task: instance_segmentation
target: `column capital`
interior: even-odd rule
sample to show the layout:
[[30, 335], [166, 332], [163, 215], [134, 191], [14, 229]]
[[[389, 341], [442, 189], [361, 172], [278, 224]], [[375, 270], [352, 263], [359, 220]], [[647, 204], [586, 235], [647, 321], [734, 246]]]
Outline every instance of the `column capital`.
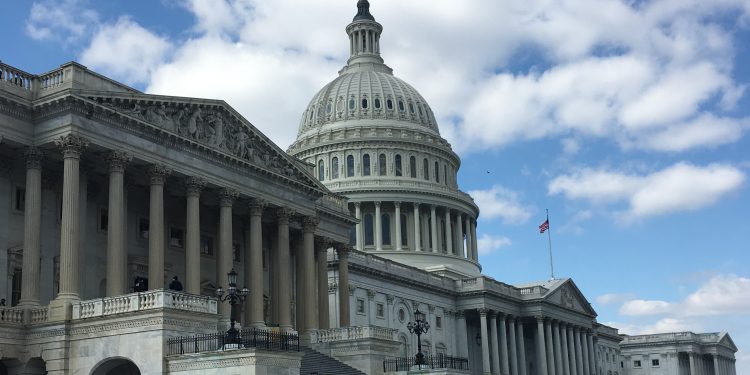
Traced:
[[544, 322], [545, 320], [545, 316], [541, 315], [535, 315], [534, 318], [539, 322]]
[[504, 322], [509, 315], [503, 312], [499, 312], [498, 310], [497, 314], [497, 318], [503, 320]]
[[24, 151], [24, 155], [26, 159], [26, 169], [41, 169], [41, 163], [44, 157], [43, 152], [38, 148], [34, 146], [30, 146]]
[[152, 164], [148, 170], [148, 174], [150, 178], [150, 183], [153, 185], [157, 185], [164, 184], [166, 177], [171, 174], [171, 169], [166, 166], [162, 164]]
[[64, 158], [74, 158], [78, 159], [88, 146], [89, 142], [86, 138], [79, 136], [75, 134], [67, 134], [69, 135], [62, 136], [54, 141], [57, 146], [59, 147], [63, 154]]
[[376, 207], [379, 207], [380, 206], [382, 202], [380, 201], [375, 201], [373, 202]]
[[420, 203], [414, 202], [412, 204], [415, 209], [419, 209], [420, 205]]
[[281, 224], [289, 224], [289, 219], [293, 216], [294, 212], [292, 209], [284, 207], [279, 207], [276, 211], [276, 217], [280, 225]]
[[485, 317], [489, 314], [491, 310], [487, 308], [479, 308], [477, 310], [480, 315], [481, 316]]
[[319, 224], [319, 218], [315, 216], [304, 216], [302, 222], [302, 228], [304, 233], [314, 233], [315, 230]]
[[123, 172], [132, 159], [132, 157], [129, 153], [122, 151], [114, 150], [107, 155], [106, 159], [109, 164], [109, 168], [110, 172]]
[[465, 316], [465, 312], [462, 310], [458, 310], [454, 312], [454, 313], [457, 318], [464, 318]]
[[325, 237], [316, 237], [315, 239], [315, 243], [316, 251], [321, 252], [325, 252], [329, 248], [331, 244], [331, 240], [329, 238]]
[[351, 250], [351, 246], [347, 244], [338, 243], [334, 245], [334, 246], [338, 254], [339, 258], [348, 258], [349, 254]]
[[352, 203], [356, 206], [354, 207], [359, 207], [361, 206], [361, 202], [354, 202]]
[[237, 190], [230, 188], [223, 188], [219, 191], [220, 205], [223, 207], [231, 207], [234, 201], [239, 197], [239, 193]]
[[251, 198], [248, 203], [248, 206], [250, 210], [250, 214], [254, 216], [258, 216], [262, 215], [262, 212], [264, 208], [268, 205], [267, 202], [261, 199], [257, 198]]
[[190, 176], [184, 179], [184, 183], [188, 196], [199, 196], [201, 192], [205, 187], [207, 185], [207, 181], [205, 179], [198, 177]]
[[401, 206], [401, 202], [399, 201], [394, 201], [393, 203], [395, 207], [399, 207]]
[[489, 318], [494, 319], [497, 317], [497, 312], [493, 310], [490, 310], [487, 314]]

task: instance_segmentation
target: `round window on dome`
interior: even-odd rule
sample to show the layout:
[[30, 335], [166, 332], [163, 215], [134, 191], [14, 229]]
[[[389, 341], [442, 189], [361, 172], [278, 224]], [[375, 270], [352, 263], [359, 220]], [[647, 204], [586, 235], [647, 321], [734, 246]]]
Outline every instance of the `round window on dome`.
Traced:
[[375, 98], [374, 101], [374, 108], [376, 109], [380, 109], [381, 107], [381, 103], [379, 98]]
[[404, 102], [400, 100], [399, 99], [398, 104], [399, 111], [404, 111], [405, 107], [404, 106]]
[[386, 100], [386, 106], [388, 110], [392, 110], [393, 108], [393, 102], [390, 98]]
[[349, 108], [350, 110], [354, 110], [355, 108], [355, 101], [353, 98], [349, 100]]
[[365, 98], [363, 98], [361, 102], [361, 105], [363, 109], [367, 109], [368, 107], [368, 100]]

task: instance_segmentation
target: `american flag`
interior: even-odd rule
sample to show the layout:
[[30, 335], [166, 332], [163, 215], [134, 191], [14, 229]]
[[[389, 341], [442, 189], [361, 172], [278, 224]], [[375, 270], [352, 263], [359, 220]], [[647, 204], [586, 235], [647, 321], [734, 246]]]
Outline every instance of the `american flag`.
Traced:
[[549, 221], [548, 219], [540, 225], [539, 226], [540, 233], [543, 233], [549, 229]]

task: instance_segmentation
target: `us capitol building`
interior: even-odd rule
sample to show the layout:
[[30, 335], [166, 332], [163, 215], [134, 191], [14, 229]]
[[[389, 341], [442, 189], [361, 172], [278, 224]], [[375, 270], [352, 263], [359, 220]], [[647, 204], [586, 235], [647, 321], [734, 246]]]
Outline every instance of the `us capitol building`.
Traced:
[[[510, 285], [481, 274], [476, 227], [479, 210], [471, 197], [459, 189], [457, 174], [461, 160], [441, 134], [432, 110], [420, 93], [393, 74], [380, 55], [382, 26], [372, 17], [367, 0], [359, 0], [357, 14], [346, 28], [351, 56], [336, 78], [321, 89], [303, 112], [296, 141], [284, 152], [224, 101], [145, 94], [72, 62], [38, 76], [0, 62], [0, 296], [7, 300], [0, 308], [0, 374], [379, 374], [388, 373], [564, 375], [678, 374], [733, 375], [736, 347], [727, 333], [666, 333], [630, 337], [596, 321], [597, 314], [571, 278]], [[429, 329], [418, 336], [409, 331], [408, 322], [429, 322]], [[419, 341], [426, 365], [414, 366]], [[234, 335], [223, 334], [236, 319]], [[217, 299], [218, 287], [227, 293]]]

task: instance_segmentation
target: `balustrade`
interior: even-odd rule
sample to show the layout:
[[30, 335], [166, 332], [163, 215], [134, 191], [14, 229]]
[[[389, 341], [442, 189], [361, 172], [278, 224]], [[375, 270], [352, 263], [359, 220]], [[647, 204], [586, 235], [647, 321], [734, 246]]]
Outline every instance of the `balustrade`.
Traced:
[[398, 330], [389, 328], [374, 326], [358, 326], [354, 327], [335, 328], [324, 330], [318, 330], [316, 333], [317, 337], [316, 341], [320, 343], [342, 341], [356, 339], [378, 339], [395, 341], [395, 335]]
[[129, 312], [139, 311], [162, 308], [167, 308], [179, 310], [213, 314], [217, 314], [217, 302], [215, 298], [165, 290], [153, 290], [151, 291], [84, 301], [79, 302], [73, 305], [73, 319], [84, 319], [92, 317], [119, 314]]

